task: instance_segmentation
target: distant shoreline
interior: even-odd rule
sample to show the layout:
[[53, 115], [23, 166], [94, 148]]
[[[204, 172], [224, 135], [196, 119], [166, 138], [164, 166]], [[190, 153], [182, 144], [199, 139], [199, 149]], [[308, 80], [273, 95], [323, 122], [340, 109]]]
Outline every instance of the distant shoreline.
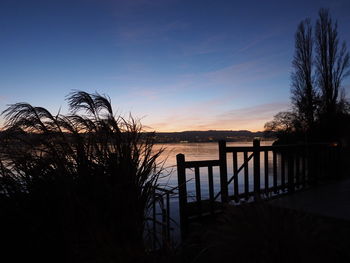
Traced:
[[[267, 134], [261, 131], [256, 132], [252, 132], [247, 130], [229, 131], [224, 131], [211, 130], [207, 131], [194, 131], [172, 132], [154, 132], [155, 138], [155, 143], [189, 143], [212, 142], [216, 142], [220, 140], [224, 140], [228, 142], [246, 142], [253, 141], [253, 139], [258, 137], [263, 141], [268, 141], [275, 140], [276, 138], [275, 134], [269, 134], [269, 136], [266, 136]], [[33, 142], [34, 142], [42, 135], [38, 134], [29, 133], [24, 136], [30, 136]], [[6, 134], [4, 132], [0, 132], [0, 137]], [[150, 132], [145, 132], [145, 134], [150, 134]], [[52, 133], [52, 136], [55, 136], [55, 133]]]
[[267, 138], [265, 133], [260, 131], [258, 132], [252, 132], [247, 130], [231, 131], [208, 131], [195, 131], [173, 132], [155, 132], [155, 143], [183, 143], [187, 142], [187, 143], [210, 142], [216, 142], [220, 140], [224, 140], [228, 142], [242, 142], [247, 141], [247, 142], [251, 141], [255, 138], [259, 137], [262, 141], [270, 141], [276, 139], [274, 136], [268, 136]]

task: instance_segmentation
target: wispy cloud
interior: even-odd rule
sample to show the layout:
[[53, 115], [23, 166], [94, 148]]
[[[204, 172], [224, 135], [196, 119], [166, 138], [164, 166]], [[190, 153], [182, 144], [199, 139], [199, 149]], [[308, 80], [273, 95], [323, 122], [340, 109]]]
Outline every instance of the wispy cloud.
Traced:
[[204, 73], [197, 76], [200, 79], [205, 79], [207, 84], [214, 85], [227, 85], [239, 87], [254, 86], [258, 86], [260, 81], [266, 80], [282, 75], [287, 75], [288, 79], [288, 72], [289, 68], [285, 67], [282, 67], [274, 62], [272, 58], [258, 58], [256, 59], [248, 60], [238, 63], [236, 63], [220, 69]]
[[222, 52], [226, 49], [228, 49], [224, 47], [224, 45], [227, 40], [227, 34], [221, 34], [210, 35], [209, 37], [203, 37], [194, 44], [189, 45], [187, 44], [180, 44], [179, 47], [185, 57], [186, 56], [203, 55], [212, 53], [217, 52]]
[[167, 23], [163, 24], [155, 23], [150, 23], [150, 22], [146, 24], [142, 21], [135, 21], [134, 23], [119, 26], [117, 33], [118, 39], [119, 41], [123, 41], [129, 44], [133, 42], [145, 41], [157, 39], [158, 41], [161, 40], [161, 37], [164, 36], [173, 31], [177, 31], [185, 29], [188, 26], [187, 23], [180, 21], [174, 21]]
[[250, 41], [245, 45], [236, 51], [239, 53], [246, 51], [255, 47], [264, 41], [269, 39], [275, 36], [276, 36], [279, 31], [280, 30], [274, 30], [270, 32], [268, 32], [266, 33], [256, 37], [252, 40]]
[[263, 130], [264, 124], [268, 121], [272, 119], [274, 115], [280, 111], [285, 110], [289, 107], [287, 102], [279, 102], [263, 104], [250, 107], [234, 109], [221, 113], [217, 113], [216, 108], [220, 103], [220, 100], [213, 100], [206, 103], [199, 104], [193, 107], [189, 107], [177, 110], [179, 111], [157, 121], [148, 123], [148, 126], [159, 131], [172, 131], [195, 130], [205, 130], [214, 129], [221, 130], [225, 129], [230, 130], [246, 129], [251, 130]]

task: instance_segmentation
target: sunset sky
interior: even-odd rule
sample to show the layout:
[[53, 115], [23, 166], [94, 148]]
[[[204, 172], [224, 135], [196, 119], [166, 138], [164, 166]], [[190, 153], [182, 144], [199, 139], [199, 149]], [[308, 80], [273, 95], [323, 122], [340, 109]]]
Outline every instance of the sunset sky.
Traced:
[[[68, 112], [65, 96], [75, 89], [109, 95], [117, 112], [123, 115], [129, 114], [142, 119], [142, 123], [157, 131], [209, 130], [263, 130], [264, 123], [269, 120], [278, 112], [289, 108], [291, 62], [294, 50], [294, 33], [299, 22], [308, 16], [314, 23], [320, 7], [329, 8], [333, 18], [338, 20], [340, 38], [350, 44], [350, 0], [328, 1], [292, 1], [246, 0], [242, 1], [134, 0], [0, 0], [0, 111], [4, 110], [7, 104], [24, 101], [37, 106], [44, 106], [56, 114], [60, 108], [62, 113]], [[350, 82], [349, 78], [343, 84], [350, 95]]]

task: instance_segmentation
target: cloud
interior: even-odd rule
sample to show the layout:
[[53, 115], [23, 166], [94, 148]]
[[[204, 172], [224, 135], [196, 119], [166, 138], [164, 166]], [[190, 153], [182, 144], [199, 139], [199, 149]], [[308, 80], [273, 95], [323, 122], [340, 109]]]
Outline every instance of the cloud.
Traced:
[[221, 114], [216, 115], [215, 117], [203, 126], [198, 128], [207, 129], [208, 126], [211, 129], [238, 129], [259, 130], [263, 130], [263, 127], [266, 122], [272, 119], [273, 116], [280, 111], [288, 109], [288, 103], [278, 102], [270, 103], [258, 105], [250, 107], [242, 108], [231, 110]]
[[222, 113], [218, 113], [217, 109], [220, 104], [220, 99], [201, 103], [191, 107], [181, 108], [172, 111], [174, 112], [162, 118], [157, 121], [151, 122], [147, 125], [158, 131], [172, 131], [195, 130], [208, 130], [212, 129], [219, 130], [237, 130], [246, 129], [255, 131], [258, 130], [262, 130], [265, 123], [273, 118], [274, 115], [280, 111], [288, 109], [288, 102], [277, 102], [262, 104], [250, 107], [234, 109]]
[[264, 41], [273, 37], [276, 36], [276, 35], [278, 31], [276, 30], [275, 30], [268, 33], [263, 34], [259, 36], [252, 40], [244, 46], [240, 48], [237, 52], [240, 53], [248, 50], [256, 46]]
[[179, 43], [179, 47], [185, 56], [203, 55], [212, 53], [217, 52], [221, 52], [225, 50], [224, 45], [227, 40], [227, 34], [217, 34], [215, 35], [210, 35], [209, 37], [200, 39], [196, 44], [187, 45]]
[[248, 60], [237, 64], [233, 64], [227, 67], [212, 73], [213, 76], [219, 78], [225, 77], [229, 77], [233, 75], [238, 76], [249, 76], [248, 80], [252, 80], [252, 76], [255, 79], [263, 77], [268, 77], [277, 73], [285, 72], [286, 70], [285, 68], [281, 68], [278, 64], [275, 63], [275, 58], [270, 56], [262, 57], [261, 55], [259, 58]]
[[134, 42], [141, 43], [138, 41], [144, 41], [155, 40], [159, 41], [160, 37], [169, 33], [173, 31], [177, 31], [186, 29], [188, 25], [187, 23], [180, 21], [171, 21], [173, 22], [163, 24], [159, 23], [146, 23], [146, 25], [144, 21], [136, 21], [131, 24], [123, 25], [119, 26], [117, 34], [119, 40], [126, 42], [128, 44], [133, 41]]

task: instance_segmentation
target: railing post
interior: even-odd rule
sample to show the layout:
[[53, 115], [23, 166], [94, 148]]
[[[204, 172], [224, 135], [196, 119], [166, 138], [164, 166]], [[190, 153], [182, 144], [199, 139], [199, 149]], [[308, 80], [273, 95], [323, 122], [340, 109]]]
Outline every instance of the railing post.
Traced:
[[181, 235], [182, 240], [184, 240], [186, 236], [188, 228], [187, 206], [187, 192], [186, 181], [185, 160], [185, 156], [182, 154], [178, 154], [177, 156], [176, 154], [177, 164], [178, 181], [179, 201], [180, 225]]
[[337, 179], [341, 178], [345, 175], [343, 171], [345, 171], [345, 169], [343, 169], [343, 164], [344, 148], [342, 148], [340, 144], [336, 144], [337, 145], [333, 146], [334, 148], [334, 156], [333, 167], [335, 167], [334, 171], [335, 175], [336, 173]]
[[162, 218], [162, 227], [161, 231], [162, 239], [162, 248], [165, 248], [167, 245], [167, 227], [166, 223], [167, 213], [166, 209], [164, 207], [164, 199], [162, 196], [161, 200], [161, 204]]
[[260, 200], [260, 140], [258, 139], [254, 139], [253, 142], [254, 152], [253, 159], [254, 157], [253, 163], [254, 181], [254, 198], [256, 202], [259, 198]]
[[156, 196], [155, 189], [153, 189], [152, 192], [153, 198], [152, 203], [152, 207], [153, 227], [153, 249], [156, 249], [157, 242], [157, 228], [156, 221], [157, 223], [156, 216]]
[[222, 140], [220, 140], [219, 143], [219, 152], [220, 172], [220, 177], [221, 197], [221, 201], [224, 203], [228, 202], [228, 186], [227, 181], [228, 183], [227, 174], [227, 165], [226, 146], [226, 141]]
[[288, 193], [293, 193], [295, 189], [294, 176], [294, 149], [291, 149], [289, 153], [288, 154]]

